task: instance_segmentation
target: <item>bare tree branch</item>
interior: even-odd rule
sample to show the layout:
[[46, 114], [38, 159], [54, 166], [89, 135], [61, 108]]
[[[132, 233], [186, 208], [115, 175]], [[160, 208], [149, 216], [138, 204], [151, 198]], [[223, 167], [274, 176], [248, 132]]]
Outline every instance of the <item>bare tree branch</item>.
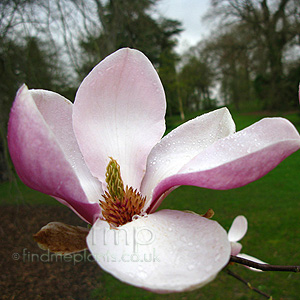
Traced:
[[264, 271], [279, 271], [292, 272], [296, 272], [296, 273], [300, 272], [300, 266], [280, 265], [274, 265], [257, 263], [246, 259], [235, 256], [231, 256], [230, 258], [230, 262], [232, 262], [236, 263], [250, 267]]
[[272, 298], [273, 297], [269, 295], [256, 288], [252, 286], [250, 282], [247, 281], [237, 274], [228, 269], [226, 269], [225, 272], [229, 275], [235, 278], [244, 284], [250, 289], [255, 292], [265, 297], [266, 298], [271, 300]]

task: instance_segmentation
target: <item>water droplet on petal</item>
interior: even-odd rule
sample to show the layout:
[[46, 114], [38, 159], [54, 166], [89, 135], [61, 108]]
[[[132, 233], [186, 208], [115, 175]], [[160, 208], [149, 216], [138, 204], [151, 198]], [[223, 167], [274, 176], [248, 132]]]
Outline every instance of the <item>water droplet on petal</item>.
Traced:
[[138, 273], [138, 277], [140, 277], [141, 279], [145, 279], [149, 276], [148, 275], [145, 271], [141, 271], [139, 272]]
[[215, 258], [216, 263], [220, 258], [222, 256], [219, 254], [217, 254]]
[[148, 214], [146, 212], [142, 212], [140, 215], [141, 217], [148, 218]]
[[132, 218], [133, 221], [139, 219], [141, 217], [138, 215], [133, 215]]
[[[112, 67], [114, 66], [110, 66], [110, 67], [106, 69], [106, 72], [114, 68]], [[102, 72], [100, 71], [99, 71], [98, 74]]]
[[191, 271], [192, 270], [196, 267], [195, 266], [191, 264], [192, 265], [188, 265], [187, 269]]
[[186, 242], [187, 240], [185, 236], [183, 236], [185, 235], [181, 236], [180, 240], [181, 238], [181, 241]]

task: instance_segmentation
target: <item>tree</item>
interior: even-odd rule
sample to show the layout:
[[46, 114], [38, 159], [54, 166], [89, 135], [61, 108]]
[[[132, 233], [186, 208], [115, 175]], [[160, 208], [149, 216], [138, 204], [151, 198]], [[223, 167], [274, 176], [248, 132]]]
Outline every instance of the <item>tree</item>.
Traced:
[[256, 74], [263, 83], [264, 95], [264, 108], [273, 109], [279, 109], [286, 105], [283, 93], [283, 83], [285, 76], [283, 62], [283, 58], [286, 48], [297, 43], [296, 39], [299, 35], [300, 29], [300, 4], [299, 0], [282, 0], [278, 1], [258, 0], [213, 0], [212, 3], [213, 14], [221, 16], [228, 22], [237, 22], [245, 27], [252, 35], [253, 39], [260, 50], [259, 54], [262, 62], [261, 72]]
[[251, 99], [253, 99], [253, 93], [252, 82], [253, 72], [255, 67], [251, 60], [254, 54], [253, 38], [247, 31], [244, 25], [240, 24], [238, 24], [226, 28], [217, 35], [213, 35], [210, 39], [206, 41], [203, 52], [210, 56], [213, 63], [213, 67], [221, 84], [220, 89], [222, 95], [225, 100], [225, 104], [233, 103], [236, 109], [239, 110], [244, 106], [249, 106]]
[[203, 59], [204, 55], [199, 54], [199, 58], [193, 55], [189, 57], [188, 61], [184, 65], [181, 70], [179, 75], [181, 96], [183, 97], [184, 108], [190, 111], [193, 111], [203, 109], [209, 109], [214, 108], [216, 104], [211, 98], [210, 93], [210, 89], [213, 84], [214, 74], [211, 69], [208, 63]]

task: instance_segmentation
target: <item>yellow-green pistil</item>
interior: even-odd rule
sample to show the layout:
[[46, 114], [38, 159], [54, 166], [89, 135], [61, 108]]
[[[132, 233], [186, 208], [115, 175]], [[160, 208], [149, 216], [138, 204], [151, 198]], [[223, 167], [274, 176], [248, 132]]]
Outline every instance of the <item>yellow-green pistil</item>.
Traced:
[[136, 190], [131, 187], [126, 186], [125, 190], [123, 181], [121, 177], [120, 167], [116, 160], [110, 157], [110, 161], [106, 169], [106, 176], [107, 190], [104, 195], [102, 195], [105, 201], [100, 201], [100, 206], [102, 210], [102, 214], [106, 221], [113, 227], [117, 227], [125, 224], [131, 221], [133, 216], [140, 214], [145, 203], [146, 197], [142, 197], [142, 195]]

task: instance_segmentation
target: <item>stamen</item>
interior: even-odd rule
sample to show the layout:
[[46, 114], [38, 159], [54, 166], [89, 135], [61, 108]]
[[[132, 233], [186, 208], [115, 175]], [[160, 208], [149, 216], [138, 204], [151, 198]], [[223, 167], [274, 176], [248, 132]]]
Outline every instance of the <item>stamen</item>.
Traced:
[[140, 215], [145, 203], [146, 197], [144, 197], [136, 190], [131, 187], [126, 186], [124, 191], [124, 185], [121, 176], [120, 167], [116, 160], [110, 157], [110, 161], [107, 167], [106, 175], [106, 179], [108, 191], [106, 190], [104, 195], [102, 195], [105, 201], [100, 201], [100, 206], [102, 210], [102, 215], [109, 224], [113, 227], [117, 227], [125, 224], [131, 221], [134, 215]]

